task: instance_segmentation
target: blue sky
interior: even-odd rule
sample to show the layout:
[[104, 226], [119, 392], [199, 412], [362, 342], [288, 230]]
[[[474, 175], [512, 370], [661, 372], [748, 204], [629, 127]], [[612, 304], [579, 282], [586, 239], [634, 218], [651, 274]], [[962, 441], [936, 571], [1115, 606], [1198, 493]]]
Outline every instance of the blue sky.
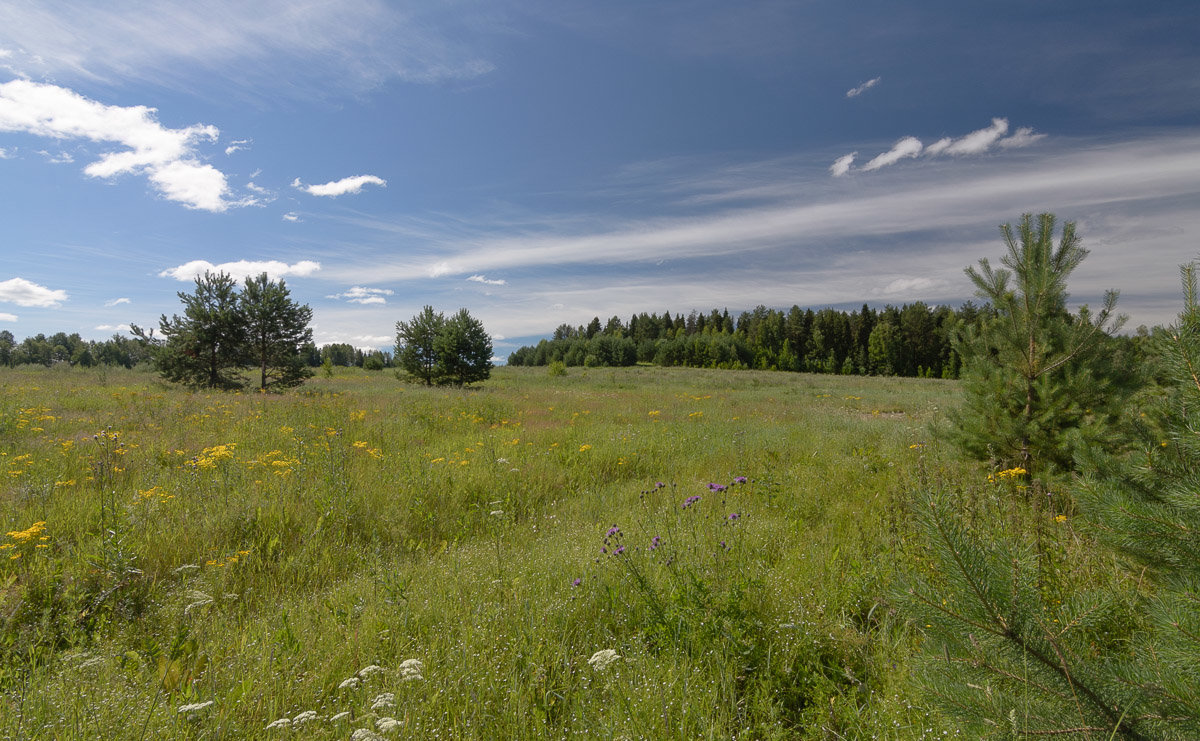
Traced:
[[567, 323], [647, 312], [802, 306], [961, 302], [973, 296], [964, 267], [1003, 254], [997, 225], [1047, 210], [1076, 223], [1091, 254], [1070, 281], [1073, 300], [1097, 304], [1106, 288], [1117, 288], [1131, 327], [1169, 322], [1180, 308], [1178, 266], [1200, 255], [1200, 6], [1194, 2], [697, 2], [502, 0], [409, 3], [373, 1], [46, 2], [0, 4], [0, 327], [19, 337], [66, 330], [97, 340], [176, 311], [195, 274], [214, 267], [240, 275], [268, 270], [314, 309], [314, 340], [390, 349], [396, 323], [429, 304], [448, 313], [465, 306], [493, 333], [498, 356]]

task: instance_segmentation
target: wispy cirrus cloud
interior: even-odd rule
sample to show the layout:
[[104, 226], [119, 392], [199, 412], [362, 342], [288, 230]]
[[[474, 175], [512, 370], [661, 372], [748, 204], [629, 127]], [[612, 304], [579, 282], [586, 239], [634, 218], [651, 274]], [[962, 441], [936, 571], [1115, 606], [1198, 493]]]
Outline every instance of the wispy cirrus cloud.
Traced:
[[41, 74], [108, 80], [146, 80], [164, 85], [199, 71], [209, 78], [216, 74], [241, 87], [278, 87], [279, 68], [287, 68], [290, 94], [326, 93], [331, 89], [363, 91], [391, 79], [425, 83], [474, 78], [490, 72], [495, 66], [479, 53], [484, 41], [496, 33], [498, 11], [457, 3], [452, 7], [373, 0], [343, 0], [337, 3], [272, 0], [248, 3], [237, 0], [218, 0], [197, 4], [160, 4], [129, 0], [115, 0], [81, 10], [72, 3], [53, 0], [41, 3], [0, 3], [0, 42], [22, 50], [22, 57]]
[[332, 197], [348, 194], [358, 194], [364, 186], [369, 184], [386, 187], [387, 181], [377, 176], [371, 175], [357, 175], [321, 184], [304, 185], [298, 177], [292, 183], [292, 187], [303, 191], [315, 196]]
[[877, 85], [881, 81], [882, 77], [876, 77], [862, 83], [859, 85], [849, 90], [845, 94], [847, 98], [855, 98]]
[[32, 282], [22, 278], [16, 277], [0, 283], [0, 301], [14, 303], [20, 306], [49, 308], [56, 307], [69, 298], [66, 290], [55, 290]]
[[386, 297], [394, 294], [394, 290], [388, 289], [371, 288], [360, 286], [354, 286], [343, 293], [330, 295], [326, 298], [344, 300], [349, 303], [354, 303], [364, 305], [383, 305], [387, 303]]
[[[916, 137], [906, 136], [897, 141], [891, 149], [874, 157], [862, 167], [861, 171], [874, 171], [896, 163], [903, 159], [922, 157], [979, 155], [998, 147], [1004, 149], [1024, 148], [1045, 138], [1045, 134], [1037, 133], [1030, 127], [1022, 127], [1011, 136], [1006, 136], [1010, 126], [1006, 118], [994, 118], [990, 126], [977, 130], [958, 138], [944, 137], [927, 146]], [[829, 169], [834, 177], [844, 176], [851, 171], [856, 152], [837, 158]]]
[[244, 260], [216, 264], [203, 260], [195, 260], [161, 271], [158, 277], [167, 277], [182, 281], [192, 281], [206, 273], [226, 273], [239, 280], [257, 276], [265, 272], [273, 279], [289, 277], [306, 277], [320, 270], [321, 266], [319, 262], [305, 260], [290, 264], [280, 261], [250, 261]]
[[131, 304], [131, 299], [127, 297], [119, 297], [121, 298], [112, 299], [104, 302], [104, 307], [111, 307], [119, 305]]
[[252, 140], [248, 139], [243, 139], [241, 140], [234, 140], [224, 150], [227, 156], [231, 155], [236, 152], [249, 149], [248, 145], [252, 143]]
[[466, 280], [492, 286], [501, 286], [506, 285], [507, 281], [502, 279], [488, 279], [485, 275], [476, 274], [468, 277]]
[[196, 146], [203, 141], [216, 141], [219, 132], [215, 126], [199, 124], [180, 129], [165, 128], [156, 118], [156, 109], [144, 106], [125, 107], [100, 103], [63, 87], [17, 79], [0, 85], [0, 132], [19, 132], [60, 140], [81, 140], [122, 145], [124, 149], [105, 153], [84, 168], [85, 175], [106, 179], [129, 174], [145, 175], [162, 196], [192, 209], [220, 212], [237, 205], [247, 205], [246, 201], [234, 202], [224, 174], [200, 160]]

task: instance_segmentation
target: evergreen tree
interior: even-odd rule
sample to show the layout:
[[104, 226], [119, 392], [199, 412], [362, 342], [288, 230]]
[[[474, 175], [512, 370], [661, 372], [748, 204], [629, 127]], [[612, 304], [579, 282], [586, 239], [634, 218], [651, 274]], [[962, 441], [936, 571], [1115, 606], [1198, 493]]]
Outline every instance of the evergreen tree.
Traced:
[[257, 277], [247, 279], [239, 299], [240, 308], [246, 323], [248, 359], [259, 369], [259, 390], [290, 388], [301, 384], [312, 375], [301, 354], [301, 348], [312, 340], [311, 322], [312, 310], [308, 305], [299, 305], [293, 301], [284, 281], [273, 282], [265, 272]]
[[448, 382], [460, 386], [489, 378], [492, 365], [491, 359], [493, 350], [491, 340], [480, 321], [471, 316], [466, 308], [462, 308], [454, 315], [445, 321], [435, 342], [439, 375], [442, 382]]
[[1110, 427], [1131, 387], [1129, 375], [1112, 366], [1111, 356], [1102, 351], [1110, 334], [1119, 328], [1123, 318], [1112, 318], [1118, 293], [1107, 292], [1102, 310], [1094, 316], [1084, 306], [1076, 316], [1067, 311], [1066, 279], [1088, 254], [1076, 236], [1074, 222], [1064, 223], [1058, 246], [1054, 246], [1055, 217], [1044, 213], [1035, 219], [1026, 213], [1015, 231], [1009, 224], [1001, 227], [1008, 252], [1001, 261], [1009, 269], [993, 269], [987, 259], [966, 270], [980, 297], [992, 303], [996, 316], [975, 328], [967, 325], [957, 338], [956, 349], [963, 358], [966, 400], [954, 418], [956, 439], [966, 451], [982, 459], [990, 458], [1003, 467], [1021, 467], [1029, 471], [1049, 467], [1069, 468], [1076, 445], [1101, 441], [1105, 425]]
[[397, 364], [406, 372], [431, 386], [440, 379], [441, 372], [439, 365], [438, 338], [446, 322], [444, 315], [439, 312], [435, 312], [432, 306], [427, 305], [408, 322], [401, 321], [396, 324], [396, 334], [395, 356]]
[[177, 294], [184, 305], [184, 315], [160, 316], [159, 328], [163, 339], [157, 342], [136, 325], [132, 327], [133, 333], [153, 347], [153, 357], [156, 367], [165, 379], [198, 388], [235, 389], [244, 387], [245, 379], [238, 373], [246, 358], [246, 322], [239, 306], [236, 281], [226, 273], [206, 273], [196, 279], [194, 292]]

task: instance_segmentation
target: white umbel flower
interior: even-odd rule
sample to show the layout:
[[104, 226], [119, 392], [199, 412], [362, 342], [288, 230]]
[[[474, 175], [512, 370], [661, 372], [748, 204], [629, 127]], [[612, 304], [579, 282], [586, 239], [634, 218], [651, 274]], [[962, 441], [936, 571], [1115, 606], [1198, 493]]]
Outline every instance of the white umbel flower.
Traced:
[[386, 733], [400, 729], [402, 725], [400, 721], [392, 717], [381, 717], [376, 722], [376, 727], [379, 732]]
[[284, 717], [271, 722], [265, 727], [268, 730], [283, 728], [291, 728], [292, 722], [290, 718]]
[[317, 712], [314, 710], [308, 710], [300, 713], [292, 718], [292, 725], [302, 725], [311, 721], [317, 719]]
[[388, 692], [384, 692], [375, 697], [371, 705], [371, 710], [377, 712], [390, 709], [395, 706], [395, 697], [393, 693]]
[[594, 653], [588, 661], [595, 671], [602, 671], [622, 657], [613, 649], [603, 649]]
[[400, 667], [401, 679], [405, 681], [418, 680], [424, 679], [422, 674], [424, 666], [422, 662], [418, 659], [413, 659], [408, 659], [401, 663]]
[[193, 713], [204, 710], [213, 705], [214, 701], [210, 700], [205, 702], [183, 705], [178, 708], [178, 712], [181, 714]]
[[357, 677], [351, 677], [342, 681], [339, 685], [339, 690], [348, 689], [356, 689], [361, 685], [361, 680]]

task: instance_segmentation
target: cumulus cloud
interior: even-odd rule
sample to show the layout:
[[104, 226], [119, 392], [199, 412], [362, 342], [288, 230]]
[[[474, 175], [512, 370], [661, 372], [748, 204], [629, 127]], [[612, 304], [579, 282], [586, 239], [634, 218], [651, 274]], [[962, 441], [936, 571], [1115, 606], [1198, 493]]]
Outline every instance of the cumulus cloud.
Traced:
[[322, 184], [304, 185], [298, 177], [291, 183], [293, 187], [315, 196], [334, 197], [346, 194], [358, 194], [366, 184], [371, 184], [386, 187], [386, 180], [373, 175], [357, 175]]
[[131, 329], [130, 325], [126, 324], [108, 325], [110, 324], [102, 324], [94, 327], [95, 330], [104, 331], [129, 332]]
[[18, 316], [10, 313], [0, 312], [0, 321], [5, 322], [14, 323], [18, 321]]
[[232, 155], [234, 152], [248, 149], [248, 145], [253, 141], [249, 139], [243, 139], [241, 140], [234, 140], [224, 150], [226, 155]]
[[327, 298], [344, 300], [350, 303], [355, 303], [365, 305], [381, 305], [386, 304], [386, 296], [394, 295], [394, 291], [387, 289], [370, 288], [359, 286], [354, 286], [345, 292], [338, 294], [329, 295]]
[[872, 171], [895, 163], [902, 159], [916, 157], [922, 150], [922, 144], [919, 139], [910, 136], [903, 138], [896, 142], [890, 150], [878, 155], [862, 167], [863, 171]]
[[987, 151], [1008, 132], [1008, 120], [1001, 118], [993, 118], [991, 126], [972, 132], [949, 144], [944, 151], [949, 155], [979, 154]]
[[[1045, 134], [1035, 133], [1031, 127], [1021, 127], [1011, 136], [1005, 137], [1010, 126], [1006, 118], [993, 118], [990, 126], [972, 132], [958, 138], [944, 137], [927, 146], [915, 137], [910, 136], [900, 139], [889, 151], [879, 154], [862, 167], [862, 171], [873, 171], [896, 163], [905, 158], [947, 156], [966, 156], [983, 154], [996, 147], [1005, 148], [1018, 148], [1028, 146], [1044, 138]], [[834, 177], [844, 176], [850, 171], [857, 151], [839, 158], [828, 168]]]
[[1018, 148], [1028, 146], [1046, 137], [1045, 133], [1035, 133], [1031, 127], [1023, 127], [1018, 129], [1013, 135], [1002, 139], [997, 142], [998, 146], [1002, 148]]
[[840, 177], [846, 175], [849, 171], [858, 153], [855, 151], [843, 156], [839, 158], [828, 168], [834, 177]]
[[106, 307], [111, 307], [124, 304], [131, 304], [131, 299], [124, 297], [119, 298], [113, 299], [105, 302], [104, 305]]
[[18, 277], [0, 283], [0, 301], [5, 301], [28, 307], [55, 307], [68, 299], [67, 291], [50, 289]]
[[469, 276], [466, 280], [481, 283], [486, 285], [499, 286], [506, 285], [506, 281], [502, 279], [488, 279], [483, 275], [478, 274]]
[[282, 215], [282, 219], [289, 222], [296, 222], [300, 221], [299, 215], [294, 212], [287, 212]]
[[126, 174], [144, 174], [160, 194], [189, 208], [219, 212], [246, 202], [229, 200], [230, 191], [224, 173], [199, 160], [196, 149], [198, 142], [217, 140], [219, 130], [214, 126], [197, 124], [181, 129], [165, 128], [156, 118], [157, 109], [148, 107], [107, 105], [87, 98], [67, 88], [17, 79], [0, 85], [0, 131], [20, 132], [59, 140], [80, 139], [103, 143], [114, 143], [127, 148], [106, 153], [83, 169], [91, 177], [108, 178]]
[[181, 281], [192, 281], [206, 273], [227, 273], [239, 281], [265, 272], [273, 279], [288, 277], [303, 277], [308, 276], [319, 270], [321, 266], [318, 262], [304, 260], [290, 265], [281, 261], [239, 261], [216, 264], [203, 260], [196, 260], [161, 271], [158, 277], [169, 277]]
[[852, 98], [857, 97], [866, 91], [875, 86], [881, 81], [882, 77], [875, 77], [851, 89], [846, 92], [846, 98]]

